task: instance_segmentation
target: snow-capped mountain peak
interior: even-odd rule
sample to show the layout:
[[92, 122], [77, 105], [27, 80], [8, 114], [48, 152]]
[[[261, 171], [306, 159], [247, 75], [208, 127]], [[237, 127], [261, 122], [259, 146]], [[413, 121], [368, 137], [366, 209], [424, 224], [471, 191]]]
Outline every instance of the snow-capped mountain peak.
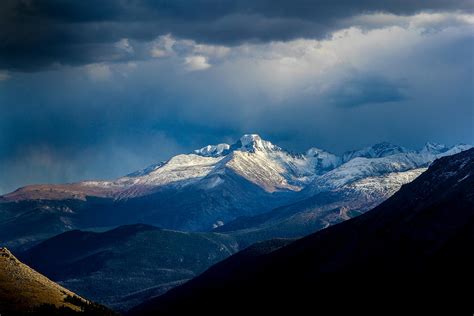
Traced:
[[263, 142], [262, 141], [261, 137], [257, 134], [244, 134], [240, 139], [242, 146], [247, 146], [251, 144], [259, 143]]
[[445, 152], [450, 149], [446, 146], [447, 145], [435, 143], [431, 142], [427, 142], [421, 151], [422, 153], [439, 154]]
[[[282, 191], [299, 191], [307, 187], [311, 192], [336, 188], [370, 176], [380, 176], [386, 173], [399, 172], [426, 167], [434, 160], [439, 157], [456, 153], [473, 147], [468, 145], [459, 145], [451, 147], [429, 143], [421, 151], [411, 151], [400, 146], [384, 142], [339, 156], [318, 148], [310, 148], [305, 154], [293, 155], [268, 141], [264, 140], [257, 134], [245, 134], [237, 142], [232, 145], [225, 144], [209, 145], [195, 151], [191, 154], [178, 155], [165, 162], [154, 165], [142, 170], [111, 182], [93, 182], [83, 183], [89, 186], [124, 187], [141, 186], [131, 194], [141, 194], [150, 188], [171, 185], [181, 187], [197, 183], [202, 180], [206, 183], [205, 187], [215, 187], [224, 183], [223, 175], [229, 170], [269, 192]], [[211, 179], [212, 185], [208, 183]]]
[[280, 150], [280, 148], [268, 141], [264, 140], [257, 134], [245, 134], [240, 138], [238, 142], [231, 146], [231, 149], [250, 152], [261, 151], [271, 151]]
[[[431, 162], [440, 157], [453, 154], [471, 148], [471, 145], [459, 145], [451, 147], [429, 143], [420, 151], [409, 150], [397, 145], [384, 142], [339, 156], [318, 148], [311, 148], [303, 154], [293, 154], [263, 139], [258, 134], [245, 134], [233, 145], [223, 143], [205, 146], [190, 153], [175, 156], [166, 161], [111, 181], [87, 181], [58, 187], [57, 194], [61, 199], [65, 194], [83, 197], [91, 195], [126, 198], [148, 194], [165, 187], [181, 188], [192, 185], [202, 188], [214, 188], [225, 185], [229, 176], [236, 175], [268, 192], [287, 191], [300, 191], [306, 188], [308, 192], [318, 192], [322, 190], [331, 190], [367, 177], [380, 176], [392, 172], [403, 172], [414, 169], [427, 167]], [[8, 197], [40, 195], [42, 189], [33, 186], [20, 190]], [[50, 186], [44, 186], [44, 192], [52, 192]], [[48, 195], [55, 196], [54, 192]]]
[[206, 157], [219, 157], [225, 155], [229, 152], [230, 145], [225, 143], [220, 143], [222, 144], [212, 145], [208, 145], [199, 149], [195, 150], [194, 151], [195, 154]]
[[313, 147], [306, 151], [305, 156], [309, 158], [310, 157], [316, 158], [317, 157], [323, 158], [330, 157], [338, 157], [334, 154], [319, 148]]
[[225, 156], [234, 151], [250, 152], [263, 151], [279, 151], [282, 149], [268, 141], [264, 140], [257, 134], [244, 134], [237, 142], [232, 145], [227, 144], [223, 143], [215, 145], [208, 145], [199, 149], [193, 151], [194, 154], [205, 157], [218, 157]]
[[410, 151], [405, 148], [388, 142], [383, 142], [373, 145], [372, 147], [374, 154], [375, 152], [376, 157], [383, 157], [400, 153], [405, 153]]
[[[35, 185], [22, 188], [0, 197], [0, 202], [28, 200], [82, 200], [81, 204], [67, 202], [67, 208], [58, 209], [61, 215], [65, 212], [81, 212], [90, 199], [94, 211], [105, 202], [105, 211], [124, 212], [135, 221], [149, 219], [166, 228], [176, 229], [209, 230], [217, 221], [229, 222], [241, 216], [254, 216], [280, 206], [313, 197], [318, 194], [322, 194], [315, 203], [327, 203], [321, 208], [313, 209], [311, 214], [328, 214], [328, 221], [335, 221], [363, 211], [387, 198], [403, 184], [409, 182], [425, 170], [437, 158], [469, 149], [470, 145], [456, 145], [441, 153], [409, 151], [399, 146], [383, 143], [351, 153], [355, 157], [345, 162], [342, 157], [317, 148], [311, 148], [303, 154], [293, 154], [253, 134], [243, 135], [234, 145], [223, 144], [206, 146], [191, 153], [177, 155], [166, 161], [117, 179], [109, 181], [93, 181], [56, 185]], [[426, 147], [432, 151], [443, 147], [431, 145]], [[53, 209], [62, 203], [45, 204]], [[71, 209], [68, 205], [80, 205], [80, 209]], [[72, 223], [74, 219], [65, 217]], [[345, 210], [339, 210], [341, 204]]]
[[326, 151], [319, 148], [313, 147], [306, 151], [305, 156], [308, 160], [313, 160], [316, 168], [316, 172], [318, 173], [338, 167], [342, 163], [341, 157]]
[[343, 161], [346, 162], [358, 157], [367, 158], [380, 158], [396, 154], [407, 153], [411, 151], [407, 149], [398, 145], [393, 144], [388, 142], [381, 142], [369, 147], [366, 147], [362, 149], [353, 151], [346, 152], [343, 156]]

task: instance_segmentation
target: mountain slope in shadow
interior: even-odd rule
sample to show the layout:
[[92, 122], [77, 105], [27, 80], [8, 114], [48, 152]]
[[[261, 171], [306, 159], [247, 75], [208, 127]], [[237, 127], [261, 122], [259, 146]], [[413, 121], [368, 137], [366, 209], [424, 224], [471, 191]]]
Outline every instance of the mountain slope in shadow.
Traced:
[[310, 313], [338, 314], [359, 312], [383, 314], [393, 312], [448, 312], [453, 315], [458, 309], [472, 313], [474, 307], [468, 290], [474, 280], [472, 268], [474, 261], [474, 149], [436, 160], [427, 171], [376, 208], [358, 217], [313, 234], [267, 254], [235, 255], [214, 266], [197, 278], [175, 289], [132, 310], [131, 314], [146, 314], [175, 315], [191, 311], [196, 314], [219, 314], [229, 309], [234, 313], [260, 312], [266, 314], [288, 312], [293, 314]]
[[19, 255], [23, 261], [55, 281], [79, 294], [106, 305], [118, 311], [124, 311], [146, 300], [161, 294], [175, 286], [181, 284], [203, 272], [210, 266], [237, 252], [238, 246], [232, 237], [214, 233], [193, 233], [164, 230], [150, 225], [137, 224], [123, 226], [104, 232], [92, 232], [75, 230], [64, 233], [47, 240]]

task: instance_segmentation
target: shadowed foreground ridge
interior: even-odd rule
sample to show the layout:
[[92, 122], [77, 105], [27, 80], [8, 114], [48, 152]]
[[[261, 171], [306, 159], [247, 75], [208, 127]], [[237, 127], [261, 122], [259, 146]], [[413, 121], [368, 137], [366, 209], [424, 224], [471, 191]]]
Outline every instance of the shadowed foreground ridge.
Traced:
[[78, 296], [74, 293], [66, 289], [37, 272], [21, 262], [6, 248], [0, 248], [0, 314], [9, 315], [18, 315], [29, 314], [40, 315], [73, 315], [77, 314], [86, 315], [113, 315], [114, 313], [104, 307], [86, 300]]
[[393, 311], [449, 311], [462, 310], [471, 313], [474, 308], [471, 298], [465, 290], [472, 286], [474, 257], [474, 148], [455, 155], [436, 160], [427, 171], [411, 183], [403, 186], [400, 191], [379, 206], [365, 214], [306, 237], [268, 254], [257, 255], [251, 260], [241, 260], [240, 253], [214, 266], [199, 277], [157, 298], [138, 306], [131, 312], [137, 314], [158, 314], [175, 315], [190, 311], [196, 314], [219, 314], [225, 310], [240, 313], [255, 311], [269, 313], [287, 310], [293, 313], [308, 311], [330, 310], [334, 313], [359, 311], [383, 313]]

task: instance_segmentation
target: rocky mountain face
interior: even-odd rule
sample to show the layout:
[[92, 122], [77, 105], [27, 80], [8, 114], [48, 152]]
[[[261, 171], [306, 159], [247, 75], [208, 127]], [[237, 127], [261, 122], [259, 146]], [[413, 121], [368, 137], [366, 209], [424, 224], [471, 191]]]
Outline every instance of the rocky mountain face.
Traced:
[[[469, 145], [460, 145], [449, 148], [445, 146], [430, 144], [420, 151], [413, 151], [394, 145], [384, 143], [338, 156], [317, 148], [311, 148], [303, 154], [293, 154], [253, 134], [247, 134], [234, 144], [208, 145], [189, 154], [178, 155], [168, 160], [112, 181], [86, 181], [72, 184], [27, 186], [0, 197], [0, 242], [10, 247], [24, 249], [46, 238], [68, 230], [102, 226], [115, 226], [141, 222], [171, 229], [194, 231], [206, 231], [229, 223], [241, 217], [251, 217], [270, 212], [274, 209], [321, 195], [339, 196], [341, 203], [332, 206], [341, 214], [330, 213], [325, 220], [317, 218], [318, 224], [307, 227], [321, 227], [351, 217], [364, 211], [386, 199], [403, 184], [412, 180], [436, 158], [468, 149]], [[332, 207], [317, 199], [315, 206], [311, 201], [312, 216], [317, 215], [322, 203], [325, 208]], [[342, 204], [347, 205], [343, 210]]]
[[21, 262], [6, 248], [0, 248], [0, 313], [6, 315], [41, 314], [45, 311], [45, 314], [66, 315], [80, 314], [81, 315], [113, 315], [113, 313], [104, 307], [92, 303], [61, 286], [42, 275]]
[[438, 159], [421, 175], [371, 211], [303, 238], [283, 247], [270, 245], [239, 253], [214, 266], [197, 278], [177, 288], [134, 309], [131, 314], [146, 314], [175, 315], [189, 312], [213, 315], [231, 309], [233, 313], [260, 312], [267, 314], [289, 312], [296, 314], [329, 309], [331, 314], [348, 313], [378, 314], [386, 312], [443, 313], [455, 314], [470, 313], [473, 307], [468, 289], [474, 279], [472, 268], [474, 261], [474, 148], [454, 155]]

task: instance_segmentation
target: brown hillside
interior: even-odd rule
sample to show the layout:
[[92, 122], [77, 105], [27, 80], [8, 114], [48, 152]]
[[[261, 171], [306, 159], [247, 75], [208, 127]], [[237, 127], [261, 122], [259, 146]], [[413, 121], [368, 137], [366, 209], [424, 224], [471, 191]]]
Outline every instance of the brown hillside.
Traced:
[[[72, 292], [62, 287], [29, 267], [21, 262], [6, 248], [0, 248], [0, 312], [22, 312], [30, 310], [40, 305], [47, 304], [52, 304], [58, 307], [64, 306], [79, 311], [80, 307], [68, 302], [64, 302], [67, 296], [77, 296]], [[78, 298], [86, 303], [86, 299]]]

